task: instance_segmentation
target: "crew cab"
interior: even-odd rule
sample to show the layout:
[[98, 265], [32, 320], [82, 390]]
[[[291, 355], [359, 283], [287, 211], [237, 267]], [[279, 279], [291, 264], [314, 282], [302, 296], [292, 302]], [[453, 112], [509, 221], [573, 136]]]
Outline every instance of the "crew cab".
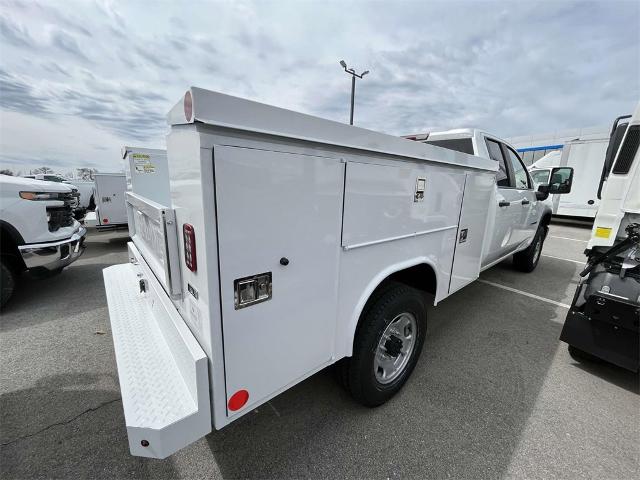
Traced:
[[[538, 263], [552, 214], [551, 205], [546, 201], [550, 192], [565, 194], [570, 192], [573, 179], [573, 169], [569, 167], [550, 169], [547, 181], [540, 185], [534, 181], [514, 147], [499, 137], [478, 129], [466, 128], [404, 136], [404, 138], [497, 161], [498, 169], [496, 175], [495, 190], [488, 216], [488, 227], [492, 234], [483, 248], [482, 269], [489, 268], [513, 254], [514, 265], [519, 269], [526, 272], [532, 271]], [[549, 178], [562, 180], [550, 186]]]
[[8, 302], [13, 293], [18, 275], [25, 270], [30, 270], [36, 273], [56, 273], [74, 261], [83, 253], [86, 230], [74, 219], [73, 210], [77, 197], [70, 186], [60, 183], [4, 175], [0, 175], [0, 224], [1, 246], [1, 307]]
[[[426, 335], [427, 303], [437, 304], [478, 278], [480, 271], [515, 253], [517, 266], [526, 272], [536, 268], [548, 218], [540, 203], [553, 188], [534, 191], [528, 173], [509, 146], [492, 138], [483, 138], [486, 155], [476, 155], [413, 141], [192, 87], [168, 114], [167, 150], [169, 206], [133, 190], [126, 195], [131, 241], [128, 245], [129, 262], [104, 269], [104, 278], [130, 450], [134, 455], [163, 458], [212, 431], [227, 425], [321, 369], [336, 363], [344, 386], [356, 401], [371, 408], [383, 404], [402, 388], [419, 359]], [[570, 190], [570, 179], [562, 189]]]

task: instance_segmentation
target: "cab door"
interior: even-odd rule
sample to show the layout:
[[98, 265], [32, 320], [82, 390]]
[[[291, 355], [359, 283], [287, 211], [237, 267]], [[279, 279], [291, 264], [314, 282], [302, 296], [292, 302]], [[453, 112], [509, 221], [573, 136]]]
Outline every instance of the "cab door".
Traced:
[[505, 156], [501, 143], [494, 139], [485, 137], [486, 147], [490, 158], [498, 162], [499, 169], [496, 173], [496, 182], [494, 204], [489, 216], [486, 247], [483, 257], [483, 267], [507, 255], [515, 250], [519, 243], [517, 231], [522, 227], [522, 196], [519, 191], [512, 187], [513, 183], [513, 176]]
[[[509, 146], [502, 144], [503, 151], [512, 179], [512, 185], [515, 201], [514, 209], [515, 222], [512, 228], [513, 242], [516, 248], [524, 243], [529, 243], [533, 238], [538, 227], [538, 204], [533, 187], [533, 183], [523, 163], [516, 152]], [[519, 209], [519, 213], [515, 211]]]

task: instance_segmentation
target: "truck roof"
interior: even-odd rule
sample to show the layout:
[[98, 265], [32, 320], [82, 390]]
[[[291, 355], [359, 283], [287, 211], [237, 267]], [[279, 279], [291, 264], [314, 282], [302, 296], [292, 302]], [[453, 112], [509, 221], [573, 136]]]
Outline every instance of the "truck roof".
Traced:
[[191, 87], [184, 96], [169, 112], [167, 118], [169, 125], [191, 124], [196, 122], [223, 128], [227, 128], [336, 146], [403, 157], [407, 158], [491, 171], [497, 171], [497, 163], [491, 160], [430, 145], [407, 140], [402, 138], [309, 115], [195, 87]]
[[460, 128], [448, 130], [430, 132], [408, 135], [404, 135], [403, 138], [406, 138], [419, 141], [432, 140], [442, 140], [466, 138], [477, 138], [483, 135], [497, 139], [515, 149], [509, 142], [498, 136], [484, 130], [476, 128]]

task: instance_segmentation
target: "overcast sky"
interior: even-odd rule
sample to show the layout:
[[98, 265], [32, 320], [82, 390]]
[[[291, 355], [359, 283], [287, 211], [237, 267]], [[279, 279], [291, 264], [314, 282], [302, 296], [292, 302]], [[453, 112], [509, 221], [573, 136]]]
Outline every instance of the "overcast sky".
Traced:
[[81, 165], [105, 171], [121, 170], [120, 149], [123, 144], [164, 148], [166, 130], [165, 115], [191, 84], [339, 121], [348, 121], [350, 81], [337, 62], [342, 59], [359, 70], [370, 69], [371, 73], [357, 85], [355, 124], [394, 135], [465, 126], [481, 127], [503, 137], [546, 132], [558, 129], [610, 124], [617, 115], [631, 112], [640, 97], [640, 1], [570, 2], [561, 1], [429, 2], [256, 2], [48, 1], [44, 2], [0, 0], [0, 166], [23, 170], [46, 164], [63, 174]]

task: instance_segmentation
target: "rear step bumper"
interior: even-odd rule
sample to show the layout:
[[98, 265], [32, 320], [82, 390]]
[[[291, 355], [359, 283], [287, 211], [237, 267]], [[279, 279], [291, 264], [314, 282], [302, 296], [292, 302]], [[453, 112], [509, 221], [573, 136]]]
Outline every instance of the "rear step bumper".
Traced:
[[209, 433], [212, 429], [207, 357], [134, 245], [129, 242], [129, 253], [132, 263], [112, 266], [103, 271], [126, 424], [131, 454], [144, 457], [164, 458]]

